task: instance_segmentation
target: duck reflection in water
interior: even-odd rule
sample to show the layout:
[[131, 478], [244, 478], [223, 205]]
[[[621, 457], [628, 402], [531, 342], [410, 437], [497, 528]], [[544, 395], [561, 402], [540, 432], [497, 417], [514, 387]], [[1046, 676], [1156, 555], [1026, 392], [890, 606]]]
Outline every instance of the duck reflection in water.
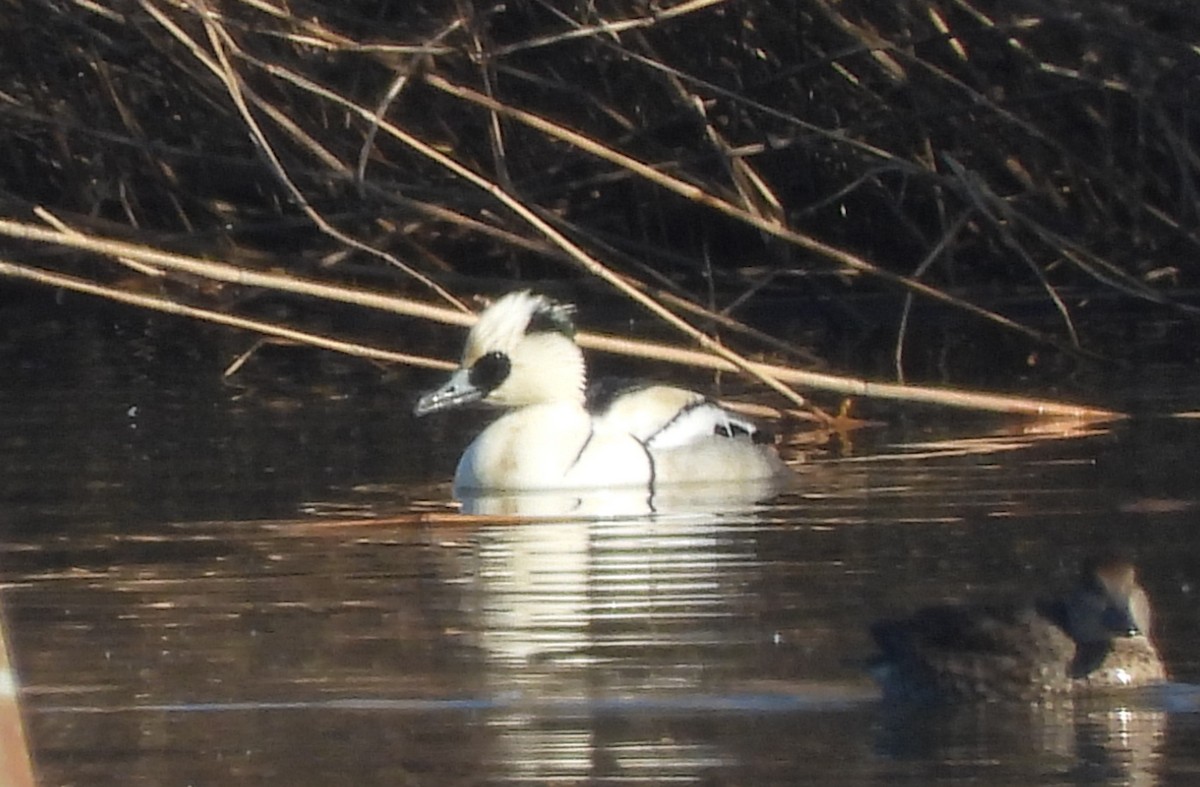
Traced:
[[872, 662], [872, 671], [887, 700], [926, 702], [990, 700], [1038, 700], [1052, 697], [1145, 687], [1166, 681], [1166, 671], [1151, 638], [1151, 611], [1149, 599], [1138, 582], [1134, 566], [1127, 559], [1111, 556], [1087, 561], [1075, 588], [1064, 596], [1027, 605], [997, 606], [938, 606], [926, 608], [905, 619], [878, 621], [870, 630], [881, 652]]

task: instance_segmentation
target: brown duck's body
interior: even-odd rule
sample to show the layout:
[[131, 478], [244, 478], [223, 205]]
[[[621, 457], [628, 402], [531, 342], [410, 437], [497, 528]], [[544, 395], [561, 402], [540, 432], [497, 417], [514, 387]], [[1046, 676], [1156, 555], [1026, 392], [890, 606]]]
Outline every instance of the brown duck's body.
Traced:
[[941, 606], [922, 609], [909, 618], [876, 622], [871, 631], [882, 652], [871, 667], [887, 699], [910, 701], [1036, 700], [1059, 695], [1139, 688], [1162, 682], [1168, 677], [1150, 636], [1150, 609], [1147, 597], [1135, 579], [1132, 565], [1124, 561], [1089, 562], [1077, 588], [1064, 598], [1034, 604], [1005, 606]]

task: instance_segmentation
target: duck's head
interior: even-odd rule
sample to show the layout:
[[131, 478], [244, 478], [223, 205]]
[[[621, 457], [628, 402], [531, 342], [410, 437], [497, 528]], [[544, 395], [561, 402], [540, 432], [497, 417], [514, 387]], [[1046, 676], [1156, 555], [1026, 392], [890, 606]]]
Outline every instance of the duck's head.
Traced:
[[584, 399], [585, 369], [582, 353], [574, 341], [573, 307], [527, 291], [517, 291], [501, 297], [485, 309], [468, 335], [459, 366], [444, 385], [422, 396], [414, 407], [414, 414], [420, 416], [475, 402], [504, 407], [517, 407], [563, 400], [582, 403]]
[[1137, 580], [1136, 569], [1129, 560], [1117, 556], [1090, 560], [1085, 564], [1079, 584], [1067, 602], [1067, 618], [1068, 632], [1076, 642], [1101, 642], [1120, 637], [1149, 636], [1151, 623], [1151, 606], [1147, 595]]

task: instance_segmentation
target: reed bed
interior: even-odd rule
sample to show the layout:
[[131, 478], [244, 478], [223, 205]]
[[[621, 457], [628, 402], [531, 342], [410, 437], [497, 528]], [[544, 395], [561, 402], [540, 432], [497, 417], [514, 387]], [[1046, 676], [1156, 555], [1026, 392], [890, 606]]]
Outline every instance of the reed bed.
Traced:
[[[1111, 416], [1106, 410], [1039, 398], [960, 390], [964, 385], [1026, 379], [1031, 357], [1054, 370], [1120, 353], [1104, 337], [1104, 309], [1147, 308], [1166, 319], [1192, 321], [1200, 212], [1197, 80], [1200, 75], [1200, 16], [1181, 3], [1068, 0], [1017, 3], [915, 0], [890, 5], [857, 0], [612, 2], [377, 2], [0, 0], [0, 20], [11, 42], [0, 51], [0, 275], [370, 358], [441, 368], [446, 363], [399, 328], [385, 350], [351, 329], [329, 336], [301, 315], [281, 320], [262, 306], [265, 294], [304, 303], [308, 314], [386, 312], [414, 321], [470, 325], [475, 295], [533, 283], [598, 303], [616, 295], [672, 336], [676, 345], [585, 333], [587, 346], [750, 375], [798, 408], [810, 407], [798, 389], [1061, 416]], [[944, 361], [952, 354], [985, 356], [986, 374]], [[954, 341], [929, 327], [949, 324]]]

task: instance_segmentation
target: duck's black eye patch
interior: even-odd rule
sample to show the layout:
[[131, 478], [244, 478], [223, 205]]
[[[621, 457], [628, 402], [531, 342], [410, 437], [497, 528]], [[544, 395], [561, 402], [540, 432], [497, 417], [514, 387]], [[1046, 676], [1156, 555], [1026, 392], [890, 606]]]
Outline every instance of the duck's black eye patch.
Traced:
[[503, 383], [511, 371], [511, 361], [507, 355], [497, 351], [493, 351], [486, 354], [477, 359], [471, 368], [468, 377], [469, 382], [478, 389], [486, 393], [493, 390]]

